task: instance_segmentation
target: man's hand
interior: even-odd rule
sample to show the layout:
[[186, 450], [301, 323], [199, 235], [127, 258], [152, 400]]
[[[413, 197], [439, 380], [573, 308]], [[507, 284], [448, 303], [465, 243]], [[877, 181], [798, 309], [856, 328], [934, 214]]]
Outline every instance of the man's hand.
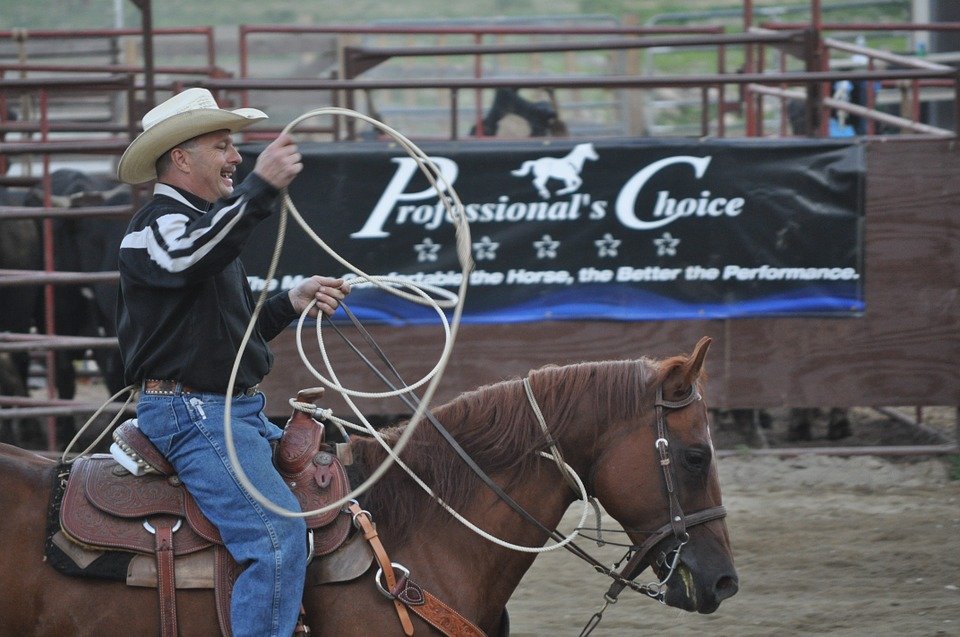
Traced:
[[289, 297], [296, 312], [300, 315], [306, 307], [315, 301], [316, 303], [309, 312], [309, 316], [316, 318], [321, 310], [330, 317], [335, 311], [341, 302], [350, 291], [350, 285], [343, 280], [335, 278], [315, 275], [303, 281], [289, 291]]
[[292, 138], [286, 134], [281, 134], [260, 153], [255, 165], [254, 172], [277, 189], [281, 189], [289, 185], [292, 181], [303, 169], [302, 156]]

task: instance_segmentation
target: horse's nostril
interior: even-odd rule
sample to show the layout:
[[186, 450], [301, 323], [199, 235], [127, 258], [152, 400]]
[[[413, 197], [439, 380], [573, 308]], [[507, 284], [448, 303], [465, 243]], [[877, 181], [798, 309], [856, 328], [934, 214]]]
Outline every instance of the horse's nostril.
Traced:
[[722, 601], [731, 597], [737, 593], [739, 589], [738, 580], [735, 576], [721, 576], [715, 584], [715, 593], [718, 601]]

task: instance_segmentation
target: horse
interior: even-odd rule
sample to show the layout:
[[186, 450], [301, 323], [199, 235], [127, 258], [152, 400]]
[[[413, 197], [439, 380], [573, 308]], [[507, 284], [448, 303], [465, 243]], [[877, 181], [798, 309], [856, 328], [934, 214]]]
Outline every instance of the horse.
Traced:
[[564, 182], [564, 187], [556, 192], [557, 196], [575, 192], [582, 184], [581, 173], [586, 160], [597, 160], [598, 156], [592, 143], [582, 143], [577, 145], [563, 158], [545, 157], [535, 160], [529, 160], [524, 162], [519, 169], [510, 172], [515, 176], [526, 176], [532, 172], [534, 176], [533, 183], [541, 197], [545, 199], [550, 198], [550, 191], [545, 187], [549, 179], [556, 179]]
[[[550, 366], [531, 371], [525, 379], [513, 378], [466, 392], [430, 412], [486, 475], [531, 517], [521, 516], [472, 471], [433, 424], [419, 423], [400, 455], [445, 504], [502, 541], [541, 548], [570, 505], [580, 497], [562, 477], [566, 466], [622, 527], [633, 548], [629, 562], [613, 579], [614, 598], [648, 565], [662, 581], [661, 601], [672, 607], [708, 614], [738, 590], [700, 375], [710, 340], [704, 337], [690, 355]], [[0, 574], [6, 590], [0, 598], [0, 637], [158, 634], [159, 614], [156, 590], [127, 587], [123, 582], [84, 580], [60, 574], [44, 561], [45, 511], [58, 475], [58, 463], [21, 449], [0, 445], [0, 546]], [[459, 522], [394, 464], [359, 500], [365, 515], [372, 519], [390, 562], [428, 593], [487, 636], [508, 634], [507, 603], [536, 556], [490, 542]], [[355, 580], [311, 586], [311, 563], [303, 601], [305, 620], [315, 635], [404, 635], [395, 603], [379, 590], [375, 564]], [[213, 594], [210, 590], [178, 589], [179, 634], [184, 637], [219, 634]], [[370, 437], [352, 436], [347, 446], [358, 476], [369, 475], [385, 459], [386, 451]], [[385, 440], [392, 445], [410, 423], [384, 429]], [[415, 634], [437, 634], [417, 615], [411, 614]]]
[[[765, 444], [765, 435], [761, 430], [769, 430], [773, 425], [773, 416], [765, 409], [732, 409], [727, 411], [718, 411], [713, 421], [718, 431], [727, 430], [743, 436], [749, 441]], [[823, 415], [822, 410], [818, 408], [790, 408], [788, 416], [786, 440], [790, 442], [804, 442], [813, 440], [812, 427]], [[848, 408], [832, 407], [826, 411], [827, 428], [826, 439], [831, 440], [839, 440], [853, 435]]]
[[[815, 422], [822, 414], [821, 410], [817, 408], [795, 408], [790, 410], [787, 437], [788, 441], [813, 441], [812, 428]], [[845, 408], [832, 407], [827, 410], [826, 416], [827, 422], [827, 428], [826, 439], [831, 440], [839, 440], [853, 435], [849, 415], [849, 410]]]
[[[498, 88], [495, 93], [493, 103], [481, 121], [480, 135], [490, 137], [507, 137], [511, 138], [534, 137], [564, 137], [568, 135], [566, 124], [560, 119], [556, 102], [552, 89], [548, 89], [549, 100], [530, 101], [520, 96], [517, 89], [509, 88]], [[477, 126], [473, 125], [468, 134], [473, 137], [478, 136]]]

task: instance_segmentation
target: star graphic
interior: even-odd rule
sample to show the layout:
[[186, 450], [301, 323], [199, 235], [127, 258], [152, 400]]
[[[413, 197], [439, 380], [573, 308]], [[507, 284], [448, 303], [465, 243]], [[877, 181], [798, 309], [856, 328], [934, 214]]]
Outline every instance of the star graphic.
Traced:
[[499, 242], [493, 242], [489, 236], [483, 236], [479, 242], [472, 243], [476, 260], [495, 260], [496, 256], [496, 251], [500, 245]]
[[441, 249], [441, 245], [433, 242], [431, 238], [428, 237], [423, 240], [423, 242], [415, 245], [414, 250], [418, 253], [417, 260], [419, 262], [434, 262], [438, 260], [437, 252]]
[[677, 247], [680, 243], [680, 238], [674, 238], [669, 232], [665, 232], [661, 237], [656, 239], [653, 241], [657, 248], [657, 256], [676, 256], [677, 252]]
[[557, 250], [560, 246], [560, 242], [552, 239], [552, 238], [549, 234], [545, 234], [537, 241], [535, 241], [531, 244], [537, 249], [537, 259], [555, 259], [557, 256]]
[[621, 243], [620, 239], [614, 239], [610, 233], [605, 233], [602, 238], [594, 241], [595, 246], [597, 247], [598, 257], [602, 258], [607, 257], [618, 257], [618, 249]]

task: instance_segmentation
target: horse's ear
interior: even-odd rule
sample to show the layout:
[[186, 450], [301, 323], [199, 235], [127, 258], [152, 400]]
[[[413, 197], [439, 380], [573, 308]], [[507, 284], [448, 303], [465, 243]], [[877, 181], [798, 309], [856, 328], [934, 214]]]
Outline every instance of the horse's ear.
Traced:
[[693, 352], [689, 357], [682, 359], [682, 363], [671, 366], [664, 379], [663, 384], [664, 397], [670, 400], [677, 400], [687, 395], [692, 387], [698, 380], [702, 372], [704, 361], [712, 339], [705, 336], [696, 345]]
[[688, 365], [689, 369], [688, 374], [691, 383], [696, 381], [699, 377], [702, 371], [704, 361], [712, 341], [710, 337], [704, 336], [699, 340], [692, 353]]

